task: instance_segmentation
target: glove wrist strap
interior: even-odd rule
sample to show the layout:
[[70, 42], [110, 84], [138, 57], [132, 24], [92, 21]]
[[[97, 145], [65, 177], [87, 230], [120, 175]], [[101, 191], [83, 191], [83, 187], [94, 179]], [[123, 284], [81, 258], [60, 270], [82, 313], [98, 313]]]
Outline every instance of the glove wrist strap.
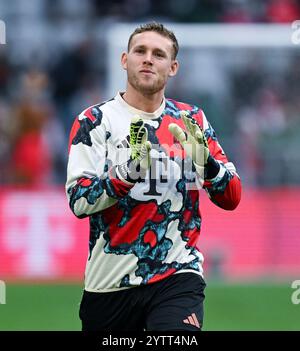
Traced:
[[210, 155], [209, 154], [204, 170], [204, 179], [212, 179], [216, 177], [219, 172], [220, 168], [220, 164]]

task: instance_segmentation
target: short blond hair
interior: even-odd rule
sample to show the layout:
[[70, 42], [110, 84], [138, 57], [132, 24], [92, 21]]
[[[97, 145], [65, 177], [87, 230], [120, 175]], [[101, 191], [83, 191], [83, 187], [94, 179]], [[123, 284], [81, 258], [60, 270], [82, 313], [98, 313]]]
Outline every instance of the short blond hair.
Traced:
[[171, 40], [173, 44], [173, 52], [172, 59], [176, 59], [179, 49], [179, 47], [177, 39], [174, 33], [166, 28], [163, 24], [155, 22], [151, 22], [138, 26], [130, 36], [128, 42], [127, 50], [129, 52], [132, 39], [137, 34], [144, 33], [142, 32], [152, 31], [157, 33]]

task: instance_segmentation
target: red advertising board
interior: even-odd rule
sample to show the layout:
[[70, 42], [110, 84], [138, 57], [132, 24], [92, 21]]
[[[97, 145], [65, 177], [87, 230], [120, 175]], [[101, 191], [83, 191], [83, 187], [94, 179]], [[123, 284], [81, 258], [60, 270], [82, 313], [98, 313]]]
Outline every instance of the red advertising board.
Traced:
[[14, 190], [1, 191], [0, 200], [0, 277], [7, 278], [62, 278], [77, 279], [83, 276], [85, 262], [88, 252], [88, 219], [79, 220], [73, 215], [68, 206], [65, 194], [63, 189], [46, 189], [38, 191]]
[[[203, 191], [201, 196], [202, 228], [200, 243], [205, 259], [204, 267], [207, 274], [218, 274], [229, 279], [244, 279], [266, 277], [300, 276], [300, 222], [299, 207], [300, 189], [250, 190], [243, 190], [242, 200], [238, 208], [234, 211], [225, 211], [212, 204]], [[78, 219], [73, 215], [68, 206], [63, 188], [50, 188], [41, 190], [30, 190], [2, 189], [0, 197], [0, 279], [52, 279], [79, 280], [83, 279], [85, 264], [88, 253], [88, 219]]]
[[271, 277], [276, 278], [300, 276], [300, 197], [300, 189], [282, 188], [280, 189], [247, 189], [243, 191], [241, 201], [236, 211], [228, 212], [220, 209], [211, 203], [207, 198], [202, 196], [202, 213], [203, 217], [201, 242], [202, 250], [208, 258], [209, 263], [217, 258], [220, 264], [221, 274], [229, 278], [239, 278], [243, 279]]

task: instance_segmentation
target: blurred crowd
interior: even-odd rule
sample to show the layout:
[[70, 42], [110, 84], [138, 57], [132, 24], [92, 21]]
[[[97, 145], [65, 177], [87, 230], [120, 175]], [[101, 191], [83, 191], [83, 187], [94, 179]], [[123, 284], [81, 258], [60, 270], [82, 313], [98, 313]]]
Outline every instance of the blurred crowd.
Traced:
[[130, 21], [140, 19], [151, 16], [168, 18], [172, 21], [217, 23], [222, 22], [255, 22], [288, 23], [299, 17], [300, 9], [300, 0], [187, 0], [183, 1], [179, 0], [91, 0], [86, 1], [74, 0], [31, 0], [29, 3], [22, 0], [12, 0], [0, 5], [1, 13], [5, 13], [9, 16], [15, 16], [17, 11], [32, 15], [37, 15], [40, 19], [54, 21], [61, 20], [66, 17], [73, 17], [87, 16], [90, 20], [107, 18], [111, 17], [119, 21]]
[[[109, 1], [93, 0], [89, 1], [71, 0], [12, 0], [0, 3], [0, 19], [6, 22], [7, 44], [0, 47], [0, 184], [28, 186], [42, 186], [52, 184], [63, 184], [65, 180], [68, 136], [74, 117], [86, 107], [102, 101], [107, 80], [105, 30], [107, 25], [121, 21], [136, 21], [140, 23], [153, 19], [170, 22], [223, 23], [288, 23], [300, 18], [300, 0], [200, 0], [165, 0], [113, 0]], [[208, 117], [222, 136], [221, 142], [240, 168], [247, 185], [271, 185], [300, 184], [299, 151], [300, 113], [300, 79], [299, 50], [281, 56], [280, 69], [266, 69], [263, 59], [254, 58], [236, 67], [228, 66], [226, 73], [226, 89], [218, 95], [199, 90], [199, 94], [189, 100], [196, 103], [204, 103]], [[174, 98], [187, 100], [178, 85]], [[234, 127], [238, 132], [232, 133]], [[274, 59], [273, 53], [269, 57]]]

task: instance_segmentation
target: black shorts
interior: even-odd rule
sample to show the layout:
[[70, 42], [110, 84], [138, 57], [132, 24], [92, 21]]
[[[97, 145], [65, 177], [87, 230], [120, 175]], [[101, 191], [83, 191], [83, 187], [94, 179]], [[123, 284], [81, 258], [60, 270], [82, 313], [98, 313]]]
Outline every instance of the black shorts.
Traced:
[[146, 285], [113, 292], [100, 293], [84, 291], [79, 312], [83, 331], [182, 331], [200, 331], [203, 323], [203, 302], [205, 297], [204, 292], [206, 284], [202, 277], [194, 273], [190, 273], [186, 272], [170, 276], [158, 282]]

